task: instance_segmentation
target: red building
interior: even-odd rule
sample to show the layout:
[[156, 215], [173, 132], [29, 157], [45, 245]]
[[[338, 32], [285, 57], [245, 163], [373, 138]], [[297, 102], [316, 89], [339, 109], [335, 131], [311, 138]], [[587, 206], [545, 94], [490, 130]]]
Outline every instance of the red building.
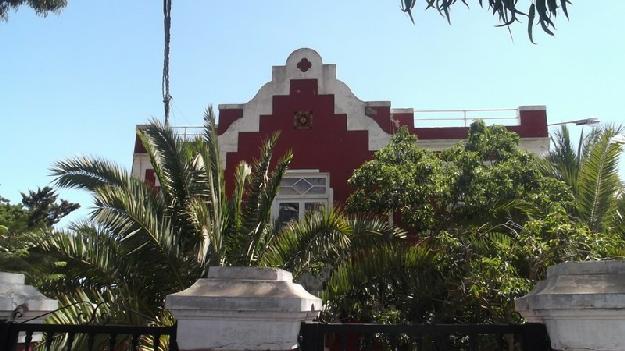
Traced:
[[[295, 155], [289, 172], [282, 182], [279, 194], [274, 203], [274, 217], [283, 220], [302, 216], [306, 211], [323, 206], [330, 207], [344, 202], [350, 192], [346, 181], [355, 169], [371, 158], [374, 152], [385, 146], [398, 128], [404, 126], [414, 133], [423, 147], [440, 150], [455, 144], [466, 137], [468, 124], [479, 118], [491, 123], [503, 124], [521, 136], [521, 146], [532, 152], [542, 154], [549, 150], [546, 110], [545, 106], [524, 106], [513, 109], [428, 111], [409, 108], [391, 108], [390, 101], [363, 101], [356, 97], [347, 85], [336, 78], [336, 65], [324, 64], [319, 54], [313, 50], [304, 48], [294, 51], [287, 59], [285, 65], [272, 67], [272, 80], [261, 87], [256, 96], [246, 103], [219, 105], [218, 129], [220, 146], [228, 180], [239, 161], [257, 158], [260, 142], [276, 131], [282, 131], [274, 155], [278, 156], [291, 149]], [[132, 169], [133, 175], [149, 182], [155, 181], [148, 158], [140, 144], [136, 144]], [[192, 130], [185, 128], [182, 133]]]

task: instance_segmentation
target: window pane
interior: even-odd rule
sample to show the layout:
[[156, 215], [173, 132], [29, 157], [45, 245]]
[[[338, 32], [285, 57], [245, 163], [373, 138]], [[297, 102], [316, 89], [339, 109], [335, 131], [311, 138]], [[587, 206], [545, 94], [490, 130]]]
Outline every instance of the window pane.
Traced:
[[298, 195], [300, 194], [291, 187], [281, 186], [279, 188], [278, 194], [281, 195]]
[[300, 179], [301, 178], [285, 178], [287, 177], [283, 178], [282, 179], [280, 182], [280, 186], [292, 186], [296, 181]]
[[318, 186], [324, 186], [325, 188], [326, 182], [326, 178], [324, 177], [307, 177], [306, 180], [313, 185]]
[[314, 186], [307, 192], [310, 194], [325, 194], [326, 190], [326, 187], [324, 186]]
[[305, 195], [309, 193], [316, 194], [325, 194], [327, 191], [327, 179], [324, 177], [294, 177], [290, 178], [282, 178], [279, 188], [279, 195]]
[[301, 194], [305, 194], [312, 186], [310, 182], [303, 178], [300, 178], [293, 186], [293, 187], [297, 192]]
[[324, 203], [316, 202], [306, 202], [305, 205], [305, 212], [307, 213], [312, 211], [321, 210], [325, 207], [325, 204]]
[[294, 219], [296, 220], [299, 219], [299, 203], [279, 203], [279, 211], [278, 215], [277, 224], [278, 228], [280, 228], [290, 221]]

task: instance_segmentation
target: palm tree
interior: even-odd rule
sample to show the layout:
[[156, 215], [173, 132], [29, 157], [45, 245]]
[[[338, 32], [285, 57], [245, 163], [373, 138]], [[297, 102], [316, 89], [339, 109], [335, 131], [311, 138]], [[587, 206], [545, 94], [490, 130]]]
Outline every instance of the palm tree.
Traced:
[[217, 138], [214, 116], [210, 107], [205, 114], [205, 131], [202, 138], [189, 142], [182, 140], [171, 128], [156, 121], [137, 133], [148, 153], [160, 186], [155, 188], [135, 178], [116, 164], [97, 158], [78, 157], [57, 163], [51, 171], [58, 186], [83, 189], [92, 193], [95, 203], [90, 222], [78, 224], [66, 231], [33, 236], [33, 250], [55, 258], [56, 265], [49, 269], [59, 277], [48, 283], [43, 290], [59, 298], [65, 305], [73, 306], [55, 318], [64, 321], [84, 322], [91, 319], [139, 324], [169, 323], [171, 317], [162, 309], [165, 295], [185, 289], [202, 276], [211, 265], [255, 265], [283, 267], [299, 273], [337, 266], [353, 252], [373, 243], [393, 241], [404, 234], [383, 223], [346, 218], [338, 210], [309, 214], [303, 222], [289, 224], [281, 231], [275, 230], [270, 217], [270, 209], [282, 177], [293, 157], [290, 152], [281, 157], [272, 168], [272, 150], [278, 138], [277, 134], [268, 138], [261, 147], [258, 159], [250, 165], [243, 162], [236, 168], [232, 194], [227, 194]]
[[619, 126], [610, 126], [594, 129], [586, 136], [582, 134], [574, 148], [567, 126], [563, 125], [560, 131], [556, 132], [552, 138], [554, 147], [547, 156], [547, 160], [551, 163], [557, 177], [569, 185], [576, 200], [575, 214], [579, 219], [588, 224], [593, 231], [599, 232], [622, 224], [623, 213], [619, 209], [617, 202], [623, 188], [618, 175], [618, 162], [623, 150], [622, 145], [613, 141], [616, 136], [623, 132], [623, 128]]

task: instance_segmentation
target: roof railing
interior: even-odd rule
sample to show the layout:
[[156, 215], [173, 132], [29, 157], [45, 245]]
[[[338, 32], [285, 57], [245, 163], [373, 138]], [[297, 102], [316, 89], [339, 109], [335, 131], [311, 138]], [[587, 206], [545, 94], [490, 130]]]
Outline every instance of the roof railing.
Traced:
[[171, 128], [180, 136], [185, 140], [189, 140], [194, 139], [203, 135], [204, 127], [202, 126], [175, 126]]
[[[476, 120], [482, 120], [489, 124], [518, 125], [520, 122], [518, 109], [514, 108], [502, 108], [498, 109], [417, 109], [413, 110], [414, 114], [414, 127], [430, 128], [462, 127], [467, 127]], [[435, 122], [433, 123], [420, 123], [422, 122]], [[440, 117], [431, 117], [433, 116], [442, 116]]]
[[[511, 126], [520, 124], [519, 111], [517, 108], [500, 108], [498, 109], [415, 109], [411, 111], [414, 113], [414, 127], [419, 128], [438, 128], [461, 127], [467, 127], [476, 120], [482, 120], [489, 125], [496, 124]], [[204, 126], [176, 126], [172, 127], [180, 136], [186, 140], [193, 139], [203, 134]]]

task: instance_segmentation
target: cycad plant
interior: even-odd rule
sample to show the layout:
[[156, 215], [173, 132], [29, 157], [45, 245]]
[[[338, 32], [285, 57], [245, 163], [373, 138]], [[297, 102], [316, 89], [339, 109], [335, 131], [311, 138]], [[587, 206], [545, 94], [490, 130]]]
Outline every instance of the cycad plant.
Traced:
[[553, 167], [558, 178], [566, 182], [571, 189], [576, 201], [576, 216], [590, 227], [593, 231], [598, 232], [608, 229], [623, 226], [623, 213], [619, 209], [618, 202], [622, 196], [623, 186], [618, 175], [618, 163], [623, 151], [623, 145], [615, 140], [618, 135], [623, 132], [623, 128], [619, 126], [608, 126], [594, 129], [586, 136], [582, 133], [575, 146], [572, 141], [567, 127], [563, 125], [552, 137], [553, 148], [547, 157]]
[[336, 210], [310, 214], [302, 224], [292, 223], [280, 231], [275, 230], [270, 217], [271, 204], [276, 194], [280, 181], [292, 158], [291, 153], [284, 154], [273, 166], [272, 150], [279, 136], [272, 135], [261, 145], [259, 157], [251, 165], [242, 161], [236, 169], [232, 191], [227, 193], [213, 114], [210, 108], [205, 113], [205, 131], [203, 137], [191, 142], [181, 139], [171, 128], [156, 121], [137, 132], [150, 158], [159, 186], [155, 187], [144, 183], [113, 163], [97, 158], [80, 157], [58, 162], [51, 171], [58, 186], [88, 190], [94, 196], [94, 206], [89, 223], [75, 226], [66, 231], [43, 235], [33, 235], [33, 249], [56, 259], [54, 267], [47, 267], [58, 276], [43, 289], [66, 304], [83, 303], [91, 313], [67, 311], [59, 320], [81, 322], [91, 320], [90, 313], [100, 322], [123, 322], [137, 324], [166, 324], [172, 321], [162, 307], [165, 296], [188, 287], [204, 274], [210, 265], [257, 265], [283, 267], [299, 273], [330, 268], [349, 258], [350, 253], [369, 243], [392, 241], [403, 235], [387, 225], [374, 221], [349, 220]]

